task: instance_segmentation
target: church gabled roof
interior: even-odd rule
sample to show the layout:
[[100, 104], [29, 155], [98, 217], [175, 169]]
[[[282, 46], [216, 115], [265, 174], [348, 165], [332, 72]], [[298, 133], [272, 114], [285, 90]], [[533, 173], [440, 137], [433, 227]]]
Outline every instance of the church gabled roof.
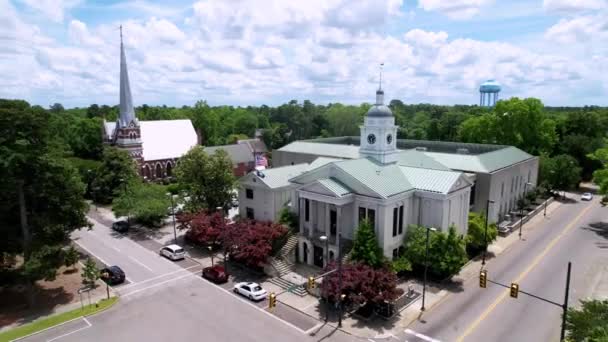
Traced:
[[178, 158], [184, 155], [193, 147], [197, 145], [197, 136], [190, 120], [160, 120], [156, 121], [141, 121], [140, 125], [143, 149], [143, 160], [148, 161]]

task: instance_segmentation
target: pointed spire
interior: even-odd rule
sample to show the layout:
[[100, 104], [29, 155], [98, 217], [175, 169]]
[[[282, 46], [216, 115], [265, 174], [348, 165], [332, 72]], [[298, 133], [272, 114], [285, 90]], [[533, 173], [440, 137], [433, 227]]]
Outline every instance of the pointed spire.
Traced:
[[133, 121], [136, 121], [135, 115], [133, 107], [127, 67], [126, 60], [123, 43], [122, 30], [122, 24], [120, 27], [120, 73], [120, 102], [119, 106], [120, 110], [119, 117], [120, 124], [123, 128], [128, 125]]
[[379, 74], [380, 72], [379, 83], [379, 87], [376, 93], [376, 105], [383, 105], [384, 103], [383, 104], [384, 93], [382, 89], [382, 71], [384, 64], [385, 63], [381, 63], [380, 65], [380, 69]]

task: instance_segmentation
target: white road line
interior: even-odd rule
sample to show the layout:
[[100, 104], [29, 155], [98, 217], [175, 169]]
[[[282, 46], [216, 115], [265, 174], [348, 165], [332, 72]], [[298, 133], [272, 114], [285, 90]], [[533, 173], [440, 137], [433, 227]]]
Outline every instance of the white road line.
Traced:
[[86, 318], [82, 317], [83, 319], [87, 325], [88, 326], [84, 327], [74, 330], [70, 332], [53, 338], [46, 341], [47, 342], [49, 342], [54, 341], [67, 336], [83, 330], [91, 327], [92, 325]]
[[196, 275], [194, 274], [190, 273], [176, 278], [174, 278], [158, 283], [139, 289], [134, 290], [125, 294], [121, 295], [121, 297], [126, 297], [139, 292], [144, 291], [148, 289], [160, 286], [164, 284], [184, 278]]
[[187, 268], [181, 268], [175, 271], [156, 276], [139, 282], [125, 285], [120, 287], [120, 290], [123, 290], [134, 285], [138, 285], [154, 280], [161, 278], [181, 272], [190, 270], [191, 269], [196, 267], [200, 267], [200, 265], [194, 265], [196, 266], [191, 266]]
[[74, 242], [83, 249], [90, 255], [91, 255], [96, 258], [103, 263], [108, 266], [111, 266], [111, 264], [107, 262], [97, 255], [93, 253], [87, 248], [76, 240], [71, 240]]
[[141, 266], [152, 272], [154, 272], [151, 268], [141, 262], [135, 258], [131, 256], [128, 256], [131, 260], [135, 262]]
[[404, 332], [408, 334], [413, 335], [423, 340], [430, 342], [440, 342], [439, 340], [431, 338], [431, 337], [418, 333], [410, 329], [405, 329]]
[[307, 334], [307, 332], [291, 323], [284, 320], [276, 316], [264, 309], [257, 306], [252, 303], [238, 297], [234, 295], [234, 293], [230, 290], [225, 289], [219, 286], [211, 284], [206, 280], [201, 277], [197, 277], [195, 278], [204, 282], [211, 287], [219, 290], [229, 295], [229, 297], [233, 298], [273, 318], [294, 329], [304, 334]]

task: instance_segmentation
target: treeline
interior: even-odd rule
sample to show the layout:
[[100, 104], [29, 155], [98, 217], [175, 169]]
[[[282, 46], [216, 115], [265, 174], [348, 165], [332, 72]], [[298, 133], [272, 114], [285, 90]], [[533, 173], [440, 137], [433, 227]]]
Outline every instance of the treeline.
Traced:
[[[586, 156], [603, 146], [608, 126], [608, 109], [604, 107], [544, 107], [539, 99], [512, 99], [501, 101], [493, 108], [460, 105], [448, 106], [425, 104], [405, 104], [399, 100], [393, 100], [389, 103], [399, 127], [398, 138], [502, 144], [516, 146], [532, 154], [550, 157], [565, 155], [574, 157], [582, 169], [582, 178], [588, 180], [601, 163]], [[199, 101], [193, 106], [172, 107], [143, 105], [136, 108], [136, 116], [142, 120], [190, 119], [201, 136], [203, 145], [209, 146], [234, 143], [237, 139], [253, 136], [256, 129], [264, 129], [264, 141], [274, 150], [292, 141], [320, 137], [359, 135], [359, 126], [371, 104], [347, 105], [336, 103], [318, 105], [309, 101], [299, 102], [293, 100], [277, 107], [263, 106], [236, 107], [230, 106], [210, 106], [204, 101]], [[64, 109], [59, 103], [50, 107], [52, 123], [58, 137], [79, 158], [100, 160], [102, 148], [100, 131], [102, 118], [114, 122], [118, 115], [118, 106], [92, 105], [87, 108]]]

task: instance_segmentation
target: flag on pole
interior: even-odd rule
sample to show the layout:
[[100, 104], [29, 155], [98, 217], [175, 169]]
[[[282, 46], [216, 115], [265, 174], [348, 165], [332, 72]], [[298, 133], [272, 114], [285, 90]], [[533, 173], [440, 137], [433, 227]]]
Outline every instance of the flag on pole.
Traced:
[[263, 154], [260, 153], [255, 155], [255, 165], [258, 166], [262, 166], [266, 167], [268, 166], [268, 162], [266, 158]]

